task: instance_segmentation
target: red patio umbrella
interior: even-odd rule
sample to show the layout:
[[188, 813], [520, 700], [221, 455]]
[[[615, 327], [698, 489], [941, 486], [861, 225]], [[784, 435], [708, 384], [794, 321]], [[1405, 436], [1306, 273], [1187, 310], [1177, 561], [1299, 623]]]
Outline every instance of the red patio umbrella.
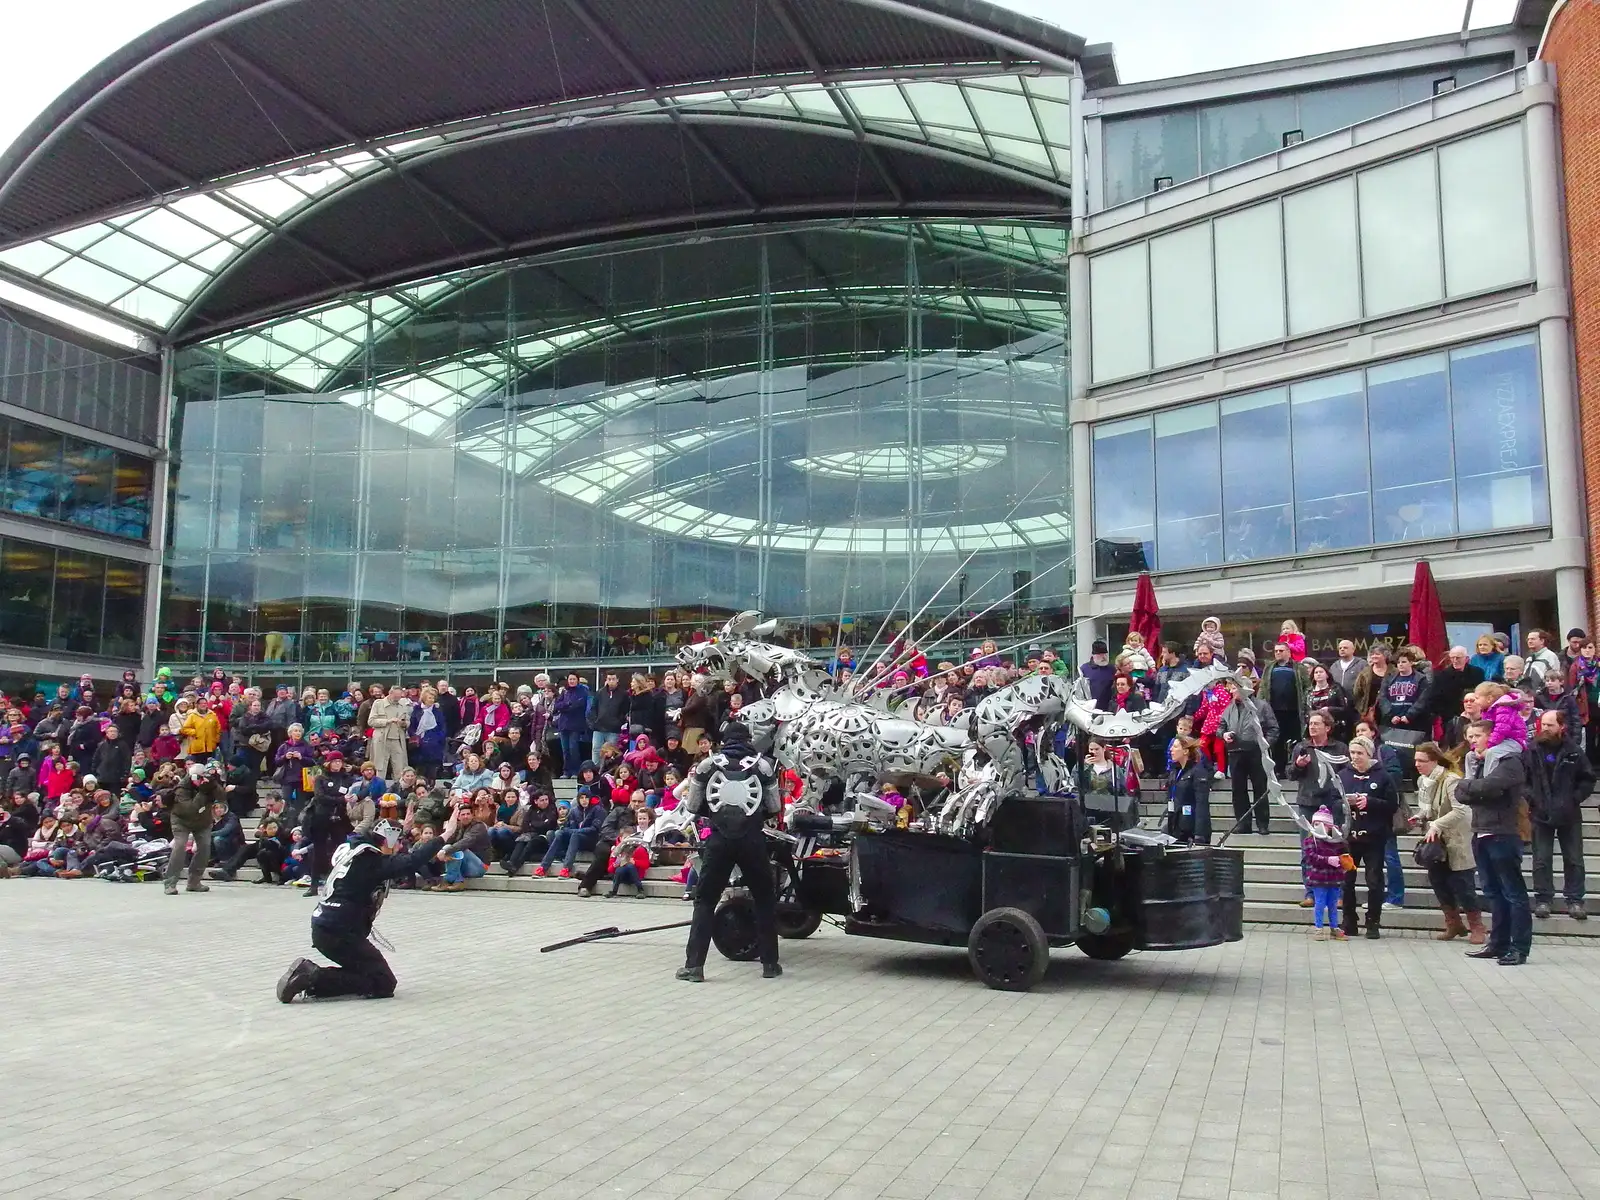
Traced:
[[1443, 666], [1449, 649], [1444, 614], [1430, 566], [1426, 560], [1419, 560], [1415, 568], [1408, 623], [1408, 637], [1410, 642], [1424, 650], [1429, 661], [1436, 666]]
[[1142, 572], [1138, 577], [1130, 624], [1130, 630], [1141, 634], [1151, 655], [1156, 658], [1162, 626], [1152, 581], [1148, 572]]

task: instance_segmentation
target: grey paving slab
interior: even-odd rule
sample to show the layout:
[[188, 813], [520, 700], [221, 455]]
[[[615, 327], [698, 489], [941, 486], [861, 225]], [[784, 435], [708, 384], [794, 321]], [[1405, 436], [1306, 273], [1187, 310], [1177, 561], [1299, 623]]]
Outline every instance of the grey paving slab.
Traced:
[[787, 974], [777, 982], [713, 956], [705, 986], [675, 983], [683, 935], [670, 932], [539, 956], [538, 945], [597, 926], [687, 918], [687, 905], [492, 893], [393, 896], [381, 922], [401, 984], [391, 1002], [278, 1005], [271, 994], [278, 972], [308, 947], [309, 904], [296, 892], [242, 885], [171, 898], [152, 886], [12, 880], [0, 884], [0, 1193], [48, 1197], [273, 1197], [277, 1200], [559, 1197], [1067, 1200], [1600, 1197], [1600, 945], [1537, 941], [1533, 963], [1515, 972], [1463, 959], [1460, 947], [1415, 937], [1319, 944], [1295, 928], [1252, 929], [1238, 945], [1103, 964], [1058, 951], [1043, 985], [1027, 996], [989, 992], [972, 981], [960, 952], [847, 939], [832, 930], [784, 947]]

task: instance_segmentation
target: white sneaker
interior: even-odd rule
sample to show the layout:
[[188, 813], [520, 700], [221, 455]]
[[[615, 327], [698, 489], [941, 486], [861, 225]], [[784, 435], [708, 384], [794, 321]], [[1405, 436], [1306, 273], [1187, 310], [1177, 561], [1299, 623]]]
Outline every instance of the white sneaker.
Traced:
[[1401, 904], [1385, 901], [1382, 905], [1383, 910], [1399, 911], [1403, 911], [1405, 907], [1403, 903]]

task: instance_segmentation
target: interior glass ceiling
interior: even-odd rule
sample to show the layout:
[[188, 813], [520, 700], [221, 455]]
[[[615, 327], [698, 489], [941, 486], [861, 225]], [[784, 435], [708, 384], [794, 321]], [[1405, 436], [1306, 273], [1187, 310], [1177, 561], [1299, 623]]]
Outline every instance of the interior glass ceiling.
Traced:
[[[394, 166], [444, 145], [514, 128], [603, 120], [608, 116], [660, 110], [705, 113], [735, 113], [752, 118], [842, 126], [936, 148], [1032, 178], [1064, 193], [1069, 183], [1068, 77], [1035, 72], [966, 78], [869, 79], [699, 91], [488, 123], [444, 133], [421, 134], [387, 145], [223, 182], [204, 193], [170, 197], [132, 212], [0, 251], [0, 269], [156, 331], [167, 330], [209, 283], [227, 270], [254, 241], [273, 234], [300, 211], [361, 176]], [[337, 363], [357, 344], [337, 324], [354, 316], [335, 307], [301, 329], [275, 331], [273, 346], [259, 345], [241, 355], [309, 388], [324, 363]], [[996, 227], [991, 236], [1018, 236], [1019, 227]], [[282, 359], [284, 350], [297, 352], [305, 362]], [[451, 285], [435, 280], [434, 294]]]

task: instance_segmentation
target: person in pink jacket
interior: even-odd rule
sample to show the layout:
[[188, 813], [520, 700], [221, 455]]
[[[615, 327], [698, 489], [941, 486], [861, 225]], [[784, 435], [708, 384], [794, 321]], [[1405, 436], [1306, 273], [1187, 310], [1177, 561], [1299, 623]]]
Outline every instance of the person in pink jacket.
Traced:
[[1288, 646], [1290, 650], [1291, 661], [1298, 663], [1306, 658], [1306, 642], [1295, 621], [1287, 618], [1281, 625], [1278, 641]]
[[1528, 743], [1527, 719], [1522, 707], [1524, 693], [1503, 684], [1486, 682], [1473, 689], [1483, 707], [1483, 717], [1495, 726], [1488, 742], [1489, 748], [1507, 740], [1526, 750]]

